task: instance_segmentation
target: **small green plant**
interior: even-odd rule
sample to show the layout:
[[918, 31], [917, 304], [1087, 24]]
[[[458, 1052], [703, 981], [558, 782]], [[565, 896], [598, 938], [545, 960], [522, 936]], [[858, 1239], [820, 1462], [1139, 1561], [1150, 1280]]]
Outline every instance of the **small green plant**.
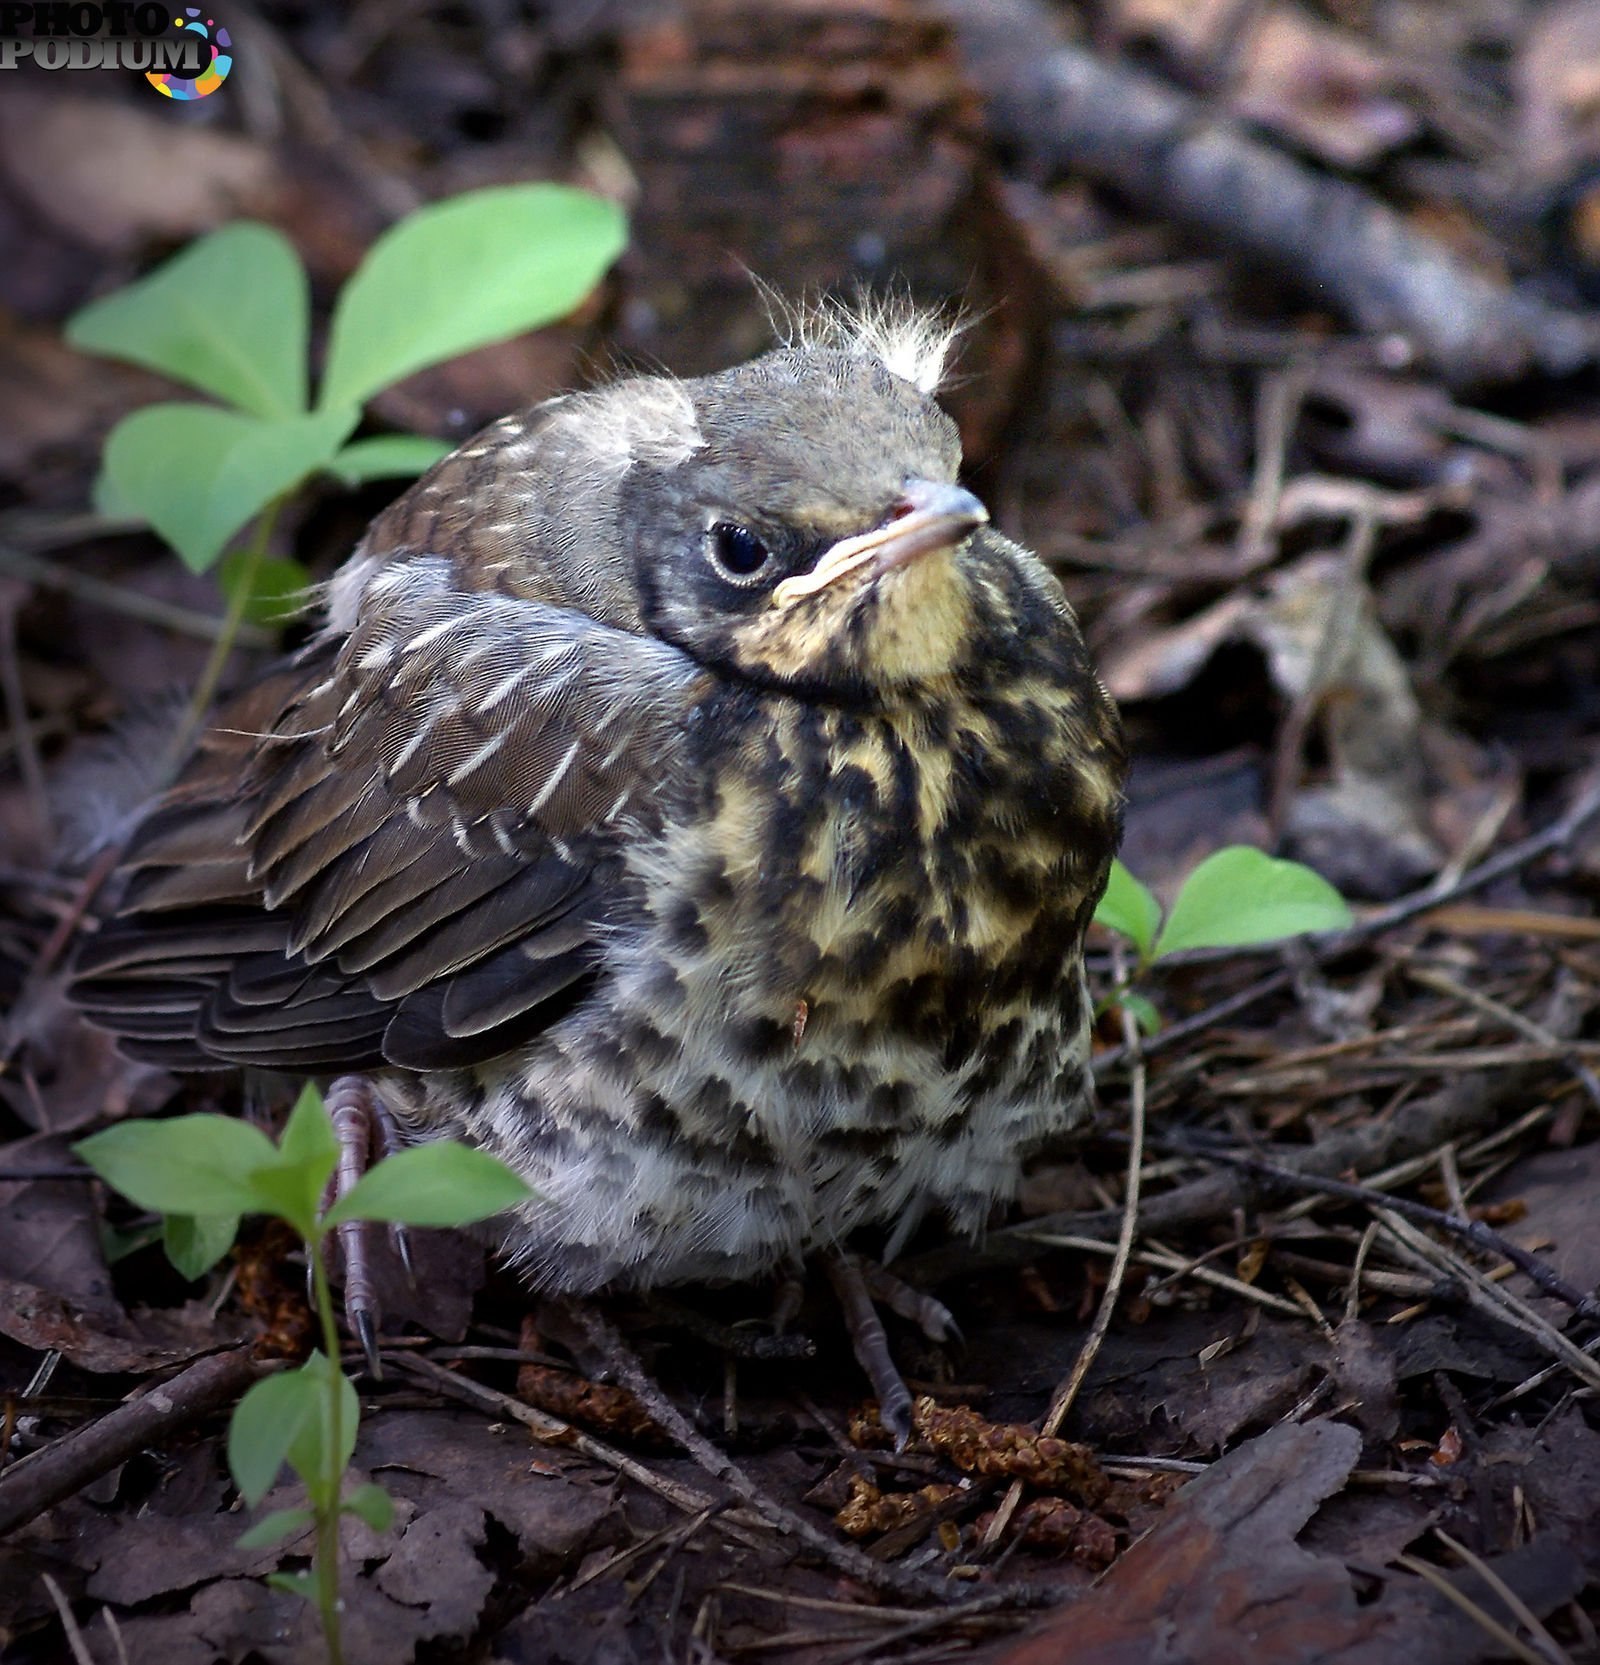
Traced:
[[111, 430], [95, 497], [104, 512], [142, 517], [197, 571], [209, 570], [241, 527], [261, 516], [257, 537], [225, 578], [234, 599], [297, 588], [305, 576], [260, 574], [275, 507], [318, 470], [350, 483], [419, 473], [450, 447], [413, 434], [350, 439], [372, 394], [421, 368], [564, 317], [589, 293], [625, 244], [625, 218], [617, 206], [574, 187], [530, 184], [481, 189], [423, 207], [380, 236], [338, 296], [329, 331], [325, 370], [314, 404], [309, 395], [309, 278], [291, 243], [268, 225], [239, 221], [201, 239], [131, 286], [86, 306], [67, 324], [67, 340], [83, 351], [137, 363], [224, 402], [162, 402], [134, 412]]
[[341, 1662], [338, 1589], [341, 1518], [354, 1515], [379, 1532], [392, 1524], [392, 1501], [383, 1487], [370, 1483], [343, 1490], [359, 1419], [359, 1398], [341, 1367], [337, 1323], [326, 1265], [328, 1235], [343, 1221], [382, 1221], [417, 1226], [460, 1226], [503, 1212], [532, 1194], [520, 1178], [486, 1152], [444, 1140], [396, 1153], [375, 1164], [336, 1204], [325, 1209], [322, 1200], [338, 1154], [334, 1131], [319, 1093], [308, 1085], [294, 1108], [278, 1145], [246, 1121], [214, 1114], [120, 1123], [75, 1145], [74, 1150], [102, 1179], [140, 1206], [163, 1215], [168, 1254], [187, 1277], [198, 1277], [228, 1252], [243, 1214], [270, 1214], [287, 1222], [305, 1241], [322, 1344], [299, 1368], [265, 1378], [250, 1388], [233, 1411], [226, 1444], [229, 1469], [246, 1505], [257, 1508], [287, 1463], [305, 1486], [307, 1505], [270, 1512], [242, 1537], [241, 1546], [261, 1549], [313, 1528], [314, 1550], [310, 1572], [270, 1575], [269, 1582], [316, 1604], [332, 1664]]
[[1235, 845], [1214, 852], [1189, 873], [1165, 918], [1157, 898], [1118, 861], [1114, 861], [1107, 889], [1096, 910], [1096, 922], [1130, 939], [1138, 956], [1130, 975], [1107, 1001], [1127, 1007], [1147, 1034], [1159, 1029], [1160, 1019], [1150, 1001], [1131, 987], [1154, 963], [1184, 950], [1262, 944], [1306, 933], [1340, 929], [1352, 923], [1349, 907], [1337, 890], [1312, 869], [1296, 862], [1274, 858], [1253, 847]]

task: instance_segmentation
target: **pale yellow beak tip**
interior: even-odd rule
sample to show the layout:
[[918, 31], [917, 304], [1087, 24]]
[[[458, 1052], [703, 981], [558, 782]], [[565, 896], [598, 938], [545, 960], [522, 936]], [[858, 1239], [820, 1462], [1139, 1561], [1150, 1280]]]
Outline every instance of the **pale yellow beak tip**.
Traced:
[[879, 572], [889, 571], [938, 550], [954, 548], [990, 519], [986, 506], [973, 494], [954, 483], [912, 479], [907, 484], [890, 517], [870, 531], [842, 539], [826, 550], [811, 570], [783, 580], [773, 589], [771, 602], [781, 607], [827, 588], [845, 576], [869, 564]]

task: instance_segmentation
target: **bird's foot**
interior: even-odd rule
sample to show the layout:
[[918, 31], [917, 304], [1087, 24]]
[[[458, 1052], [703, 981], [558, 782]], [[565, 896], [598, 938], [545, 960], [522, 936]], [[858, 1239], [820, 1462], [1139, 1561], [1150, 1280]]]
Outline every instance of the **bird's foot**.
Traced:
[[904, 1281], [882, 1265], [862, 1258], [859, 1263], [862, 1275], [872, 1299], [917, 1326], [928, 1340], [937, 1343], [953, 1342], [960, 1344], [964, 1339], [953, 1314], [942, 1302]]
[[842, 1254], [826, 1258], [826, 1269], [842, 1306], [857, 1360], [870, 1381], [878, 1400], [880, 1422], [894, 1438], [896, 1451], [903, 1450], [912, 1435], [912, 1396], [891, 1356], [884, 1327], [874, 1304], [876, 1300], [918, 1325], [931, 1340], [942, 1341], [959, 1334], [950, 1313], [939, 1302], [908, 1285], [878, 1265], [854, 1255]]
[[[324, 1210], [347, 1194], [374, 1163], [404, 1147], [396, 1124], [370, 1079], [359, 1074], [336, 1077], [324, 1098], [338, 1144], [338, 1158], [324, 1195]], [[344, 1308], [347, 1325], [360, 1344], [370, 1375], [379, 1380], [382, 1374], [376, 1337], [383, 1317], [374, 1268], [378, 1231], [374, 1221], [346, 1221], [334, 1227], [333, 1248], [343, 1267]], [[391, 1224], [385, 1228], [387, 1241], [409, 1280], [414, 1279], [409, 1242], [403, 1226]]]

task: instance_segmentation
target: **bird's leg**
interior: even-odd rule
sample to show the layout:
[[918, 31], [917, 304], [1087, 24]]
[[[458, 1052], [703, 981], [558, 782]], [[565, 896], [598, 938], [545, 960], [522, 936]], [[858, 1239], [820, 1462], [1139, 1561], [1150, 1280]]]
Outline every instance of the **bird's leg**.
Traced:
[[[326, 1207], [346, 1195], [374, 1162], [402, 1148], [397, 1127], [371, 1081], [360, 1074], [336, 1077], [327, 1090], [324, 1101], [337, 1138], [338, 1156], [324, 1200]], [[346, 1220], [333, 1229], [344, 1272], [344, 1305], [346, 1322], [360, 1344], [370, 1375], [382, 1379], [376, 1338], [382, 1315], [372, 1261], [372, 1222]], [[412, 1274], [410, 1248], [402, 1226], [390, 1226], [390, 1241], [409, 1279]]]
[[613, 1381], [611, 1355], [592, 1344], [586, 1306], [581, 1298], [568, 1296], [549, 1296], [536, 1300], [534, 1322], [537, 1332], [537, 1347], [552, 1341], [569, 1354], [581, 1376], [592, 1382], [609, 1384]]
[[876, 1311], [859, 1256], [843, 1254], [828, 1256], [824, 1263], [845, 1315], [856, 1358], [871, 1383], [878, 1400], [880, 1422], [893, 1437], [896, 1451], [903, 1450], [912, 1435], [912, 1396], [890, 1355], [886, 1333]]
[[800, 1314], [805, 1297], [805, 1284], [802, 1270], [796, 1267], [788, 1270], [778, 1280], [774, 1289], [772, 1307], [768, 1323], [773, 1335], [781, 1337]]

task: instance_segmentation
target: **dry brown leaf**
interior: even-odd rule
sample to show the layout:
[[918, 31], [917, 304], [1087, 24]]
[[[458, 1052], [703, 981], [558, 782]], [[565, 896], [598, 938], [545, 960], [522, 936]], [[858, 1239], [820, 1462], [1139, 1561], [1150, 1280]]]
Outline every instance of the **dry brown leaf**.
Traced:
[[1515, 66], [1517, 137], [1521, 165], [1528, 179], [1550, 183], [1600, 154], [1600, 5], [1594, 0], [1571, 0], [1533, 12]]
[[1421, 127], [1416, 114], [1389, 93], [1395, 79], [1392, 65], [1364, 40], [1350, 32], [1317, 23], [1296, 10], [1281, 6], [1265, 13], [1243, 42], [1239, 55], [1241, 74], [1231, 99], [1235, 112], [1282, 134], [1337, 167], [1364, 167], [1415, 136]]
[[1330, 757], [1330, 779], [1294, 793], [1284, 827], [1296, 853], [1352, 895], [1387, 895], [1415, 884], [1437, 869], [1443, 856], [1429, 828], [1431, 787], [1422, 714], [1405, 664], [1378, 618], [1367, 586], [1348, 577], [1345, 556], [1312, 554], [1271, 576], [1260, 592], [1233, 592], [1193, 618], [1135, 641], [1126, 652], [1107, 655], [1102, 673], [1115, 698], [1131, 701], [1173, 694], [1190, 684], [1221, 646], [1247, 641], [1261, 652], [1273, 684], [1288, 703], [1312, 701]]
[[1240, 20], [1250, 0], [1118, 0], [1108, 8], [1108, 26], [1118, 40], [1131, 45], [1156, 45], [1170, 62], [1191, 73], [1217, 63], [1227, 54], [1237, 36]]
[[171, 240], [197, 235], [240, 213], [261, 212], [277, 187], [276, 167], [268, 153], [254, 143], [210, 128], [174, 124], [168, 109], [143, 110], [102, 99], [70, 96], [53, 85], [37, 90], [19, 84], [10, 86], [0, 104], [0, 166], [38, 214], [80, 243], [104, 252], [131, 250], [145, 240]]
[[128, 1373], [148, 1371], [191, 1358], [209, 1346], [221, 1346], [228, 1338], [227, 1332], [207, 1320], [185, 1328], [176, 1312], [160, 1334], [152, 1334], [149, 1324], [135, 1325], [113, 1300], [84, 1305], [31, 1284], [0, 1277], [0, 1333], [24, 1346], [41, 1352], [58, 1350], [80, 1368], [97, 1373]]
[[[1096, 1588], [1022, 1638], [987, 1655], [990, 1665], [1247, 1665], [1469, 1665], [1497, 1648], [1493, 1638], [1419, 1579], [1397, 1577], [1375, 1601], [1360, 1602], [1344, 1563], [1300, 1548], [1294, 1540], [1323, 1501], [1342, 1488], [1361, 1451], [1360, 1435], [1338, 1423], [1284, 1424], [1239, 1448], [1181, 1491], [1160, 1525], [1126, 1552]], [[1578, 1560], [1563, 1544], [1538, 1544], [1495, 1563], [1495, 1570], [1537, 1611], [1549, 1609], [1579, 1587], [1584, 1575]], [[1502, 1622], [1509, 1616], [1475, 1578], [1452, 1578]]]

